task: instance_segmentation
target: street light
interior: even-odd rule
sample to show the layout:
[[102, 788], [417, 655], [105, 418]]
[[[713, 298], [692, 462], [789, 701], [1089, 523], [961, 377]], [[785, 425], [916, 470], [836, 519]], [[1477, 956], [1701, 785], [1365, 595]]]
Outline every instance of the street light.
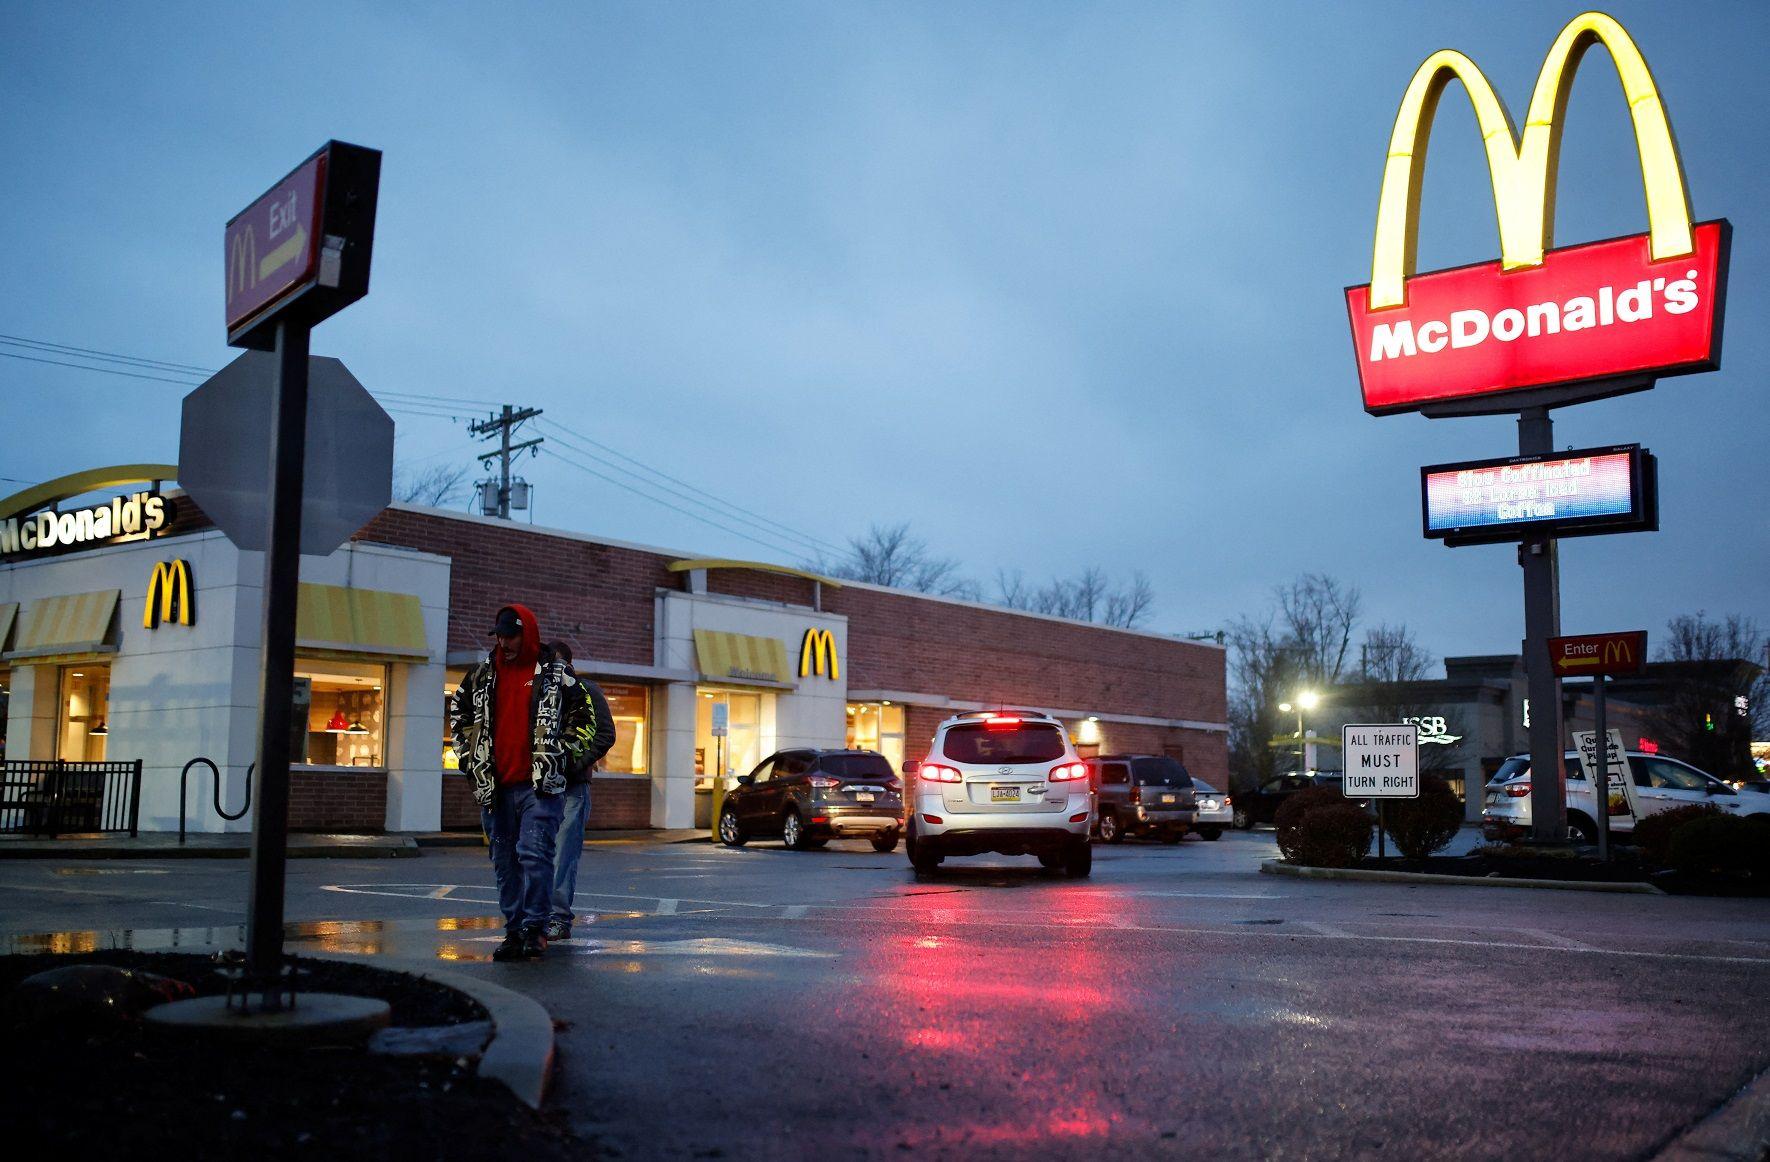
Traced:
[[1298, 774], [1305, 774], [1306, 749], [1304, 720], [1303, 715], [1305, 710], [1312, 710], [1319, 704], [1320, 698], [1317, 692], [1306, 690], [1297, 694], [1295, 707], [1291, 702], [1281, 702], [1279, 708], [1281, 712], [1289, 713], [1294, 710], [1297, 716], [1298, 762]]

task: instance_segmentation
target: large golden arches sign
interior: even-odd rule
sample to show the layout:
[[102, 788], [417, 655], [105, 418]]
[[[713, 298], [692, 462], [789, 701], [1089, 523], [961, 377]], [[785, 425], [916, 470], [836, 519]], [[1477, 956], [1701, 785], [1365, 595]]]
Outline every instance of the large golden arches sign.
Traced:
[[1521, 139], [1515, 134], [1508, 110], [1478, 67], [1465, 55], [1452, 49], [1435, 52], [1417, 70], [1404, 95], [1389, 145], [1379, 204], [1369, 299], [1371, 310], [1402, 305], [1405, 280], [1414, 273], [1419, 200], [1429, 135], [1439, 100], [1452, 78], [1461, 81], [1473, 104], [1488, 159], [1505, 270], [1537, 266], [1553, 243], [1554, 198], [1562, 122], [1573, 78], [1587, 49], [1602, 41], [1612, 57], [1630, 110], [1642, 173], [1654, 260], [1690, 253], [1693, 248], [1689, 206], [1680, 158], [1653, 78], [1637, 46], [1615, 18], [1593, 10], [1576, 17], [1565, 26], [1544, 60], [1534, 89]]

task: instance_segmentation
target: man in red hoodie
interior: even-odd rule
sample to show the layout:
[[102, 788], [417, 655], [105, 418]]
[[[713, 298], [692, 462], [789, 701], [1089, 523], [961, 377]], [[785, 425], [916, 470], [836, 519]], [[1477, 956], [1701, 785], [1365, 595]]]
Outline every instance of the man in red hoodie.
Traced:
[[497, 639], [486, 660], [471, 669], [451, 701], [450, 714], [460, 768], [472, 778], [474, 798], [480, 803], [507, 934], [494, 955], [495, 960], [537, 959], [544, 954], [554, 874], [555, 841], [560, 825], [568, 771], [595, 731], [595, 711], [570, 666], [543, 645], [536, 617], [526, 606], [511, 604], [499, 610], [491, 634]]

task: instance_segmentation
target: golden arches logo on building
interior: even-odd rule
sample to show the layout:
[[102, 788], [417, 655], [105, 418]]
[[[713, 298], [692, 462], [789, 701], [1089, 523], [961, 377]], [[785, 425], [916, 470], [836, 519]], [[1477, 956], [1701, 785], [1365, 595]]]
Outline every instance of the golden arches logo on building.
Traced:
[[1372, 311], [1404, 305], [1406, 280], [1414, 274], [1419, 202], [1429, 135], [1443, 90], [1453, 78], [1461, 81], [1473, 105], [1487, 155], [1499, 229], [1503, 269], [1510, 270], [1541, 265], [1552, 243], [1556, 176], [1563, 118], [1572, 82], [1585, 53], [1601, 41], [1615, 64], [1631, 117], [1641, 167], [1654, 261], [1689, 254], [1695, 247], [1682, 166], [1663, 105], [1649, 68], [1631, 37], [1614, 18], [1596, 11], [1578, 15], [1564, 27], [1543, 61], [1529, 105], [1522, 136], [1516, 134], [1506, 106], [1473, 60], [1456, 50], [1435, 51], [1416, 71], [1403, 97], [1388, 150], [1379, 204], [1368, 304]]
[[832, 630], [814, 627], [807, 630], [802, 641], [798, 672], [802, 679], [814, 673], [826, 675], [832, 680], [840, 679], [840, 670], [836, 642]]
[[181, 559], [169, 562], [162, 561], [155, 564], [151, 573], [144, 603], [143, 628], [150, 629], [161, 623], [191, 626], [195, 620], [194, 596], [189, 563]]
[[252, 224], [247, 224], [244, 228], [232, 234], [228, 239], [226, 300], [230, 303], [239, 295], [255, 287], [258, 281], [258, 269], [259, 263], [256, 234]]

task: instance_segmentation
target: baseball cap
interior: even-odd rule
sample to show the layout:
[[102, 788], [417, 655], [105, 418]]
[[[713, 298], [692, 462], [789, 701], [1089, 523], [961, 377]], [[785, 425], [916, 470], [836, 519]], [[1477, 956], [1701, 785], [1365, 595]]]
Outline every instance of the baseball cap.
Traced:
[[522, 623], [515, 611], [509, 608], [505, 608], [499, 611], [493, 628], [490, 632], [494, 635], [510, 637], [520, 636], [522, 632]]

